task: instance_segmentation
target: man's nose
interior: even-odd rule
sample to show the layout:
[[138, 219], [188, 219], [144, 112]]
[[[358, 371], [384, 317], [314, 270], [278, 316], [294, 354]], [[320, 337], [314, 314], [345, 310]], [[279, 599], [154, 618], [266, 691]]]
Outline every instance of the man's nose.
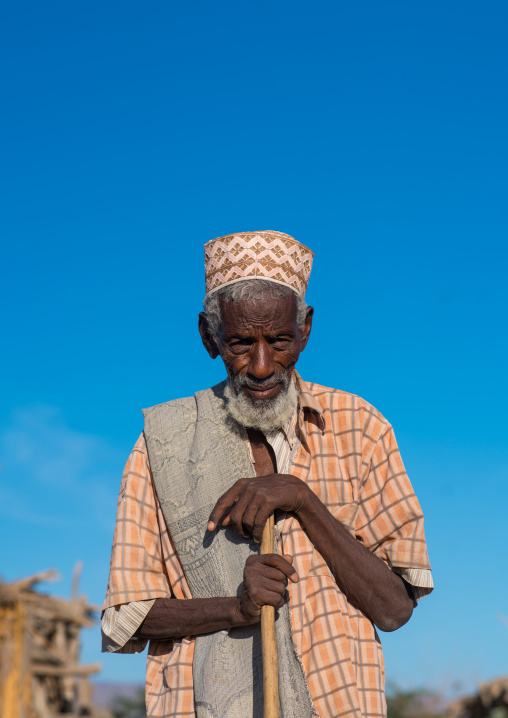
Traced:
[[272, 352], [270, 346], [264, 341], [262, 342], [256, 342], [252, 347], [248, 371], [251, 375], [260, 380], [265, 379], [272, 375], [275, 371], [275, 367], [273, 363]]

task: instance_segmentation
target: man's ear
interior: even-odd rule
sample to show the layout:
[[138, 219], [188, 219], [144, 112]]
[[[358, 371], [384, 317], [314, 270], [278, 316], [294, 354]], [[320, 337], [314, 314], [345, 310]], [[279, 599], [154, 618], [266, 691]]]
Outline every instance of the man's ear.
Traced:
[[302, 340], [301, 351], [304, 350], [308, 342], [310, 336], [314, 311], [313, 307], [309, 306], [306, 313], [306, 318], [304, 326], [302, 330]]
[[202, 342], [210, 357], [214, 360], [219, 354], [219, 350], [209, 331], [208, 324], [204, 313], [202, 311], [199, 315], [199, 319], [198, 326]]

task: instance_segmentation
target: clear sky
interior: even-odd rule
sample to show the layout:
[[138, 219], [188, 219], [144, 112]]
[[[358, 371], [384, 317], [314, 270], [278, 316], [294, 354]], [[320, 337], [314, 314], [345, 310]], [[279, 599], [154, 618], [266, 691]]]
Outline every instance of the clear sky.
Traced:
[[[212, 362], [200, 344], [196, 320], [203, 294], [202, 243], [234, 231], [273, 229], [291, 234], [317, 253], [307, 299], [317, 308], [312, 339], [298, 366], [304, 378], [359, 394], [377, 407], [393, 424], [406, 466], [425, 513], [429, 548], [437, 589], [421, 603], [409, 625], [385, 637], [387, 676], [406, 686], [472, 687], [477, 681], [508, 673], [508, 631], [496, 614], [508, 612], [508, 573], [506, 569], [507, 451], [506, 318], [508, 108], [508, 5], [504, 2], [304, 2], [297, 0], [226, 2], [11, 2], [3, 11], [0, 46], [3, 150], [1, 154], [2, 320], [0, 450], [0, 574], [11, 580], [54, 565], [65, 579], [46, 590], [67, 595], [74, 561], [85, 560], [81, 588], [94, 604], [103, 602], [119, 484], [124, 463], [142, 428], [141, 408], [202, 389], [224, 378], [220, 360]], [[103, 680], [143, 681], [144, 657], [100, 656], [97, 628], [87, 634], [83, 660], [104, 662]]]

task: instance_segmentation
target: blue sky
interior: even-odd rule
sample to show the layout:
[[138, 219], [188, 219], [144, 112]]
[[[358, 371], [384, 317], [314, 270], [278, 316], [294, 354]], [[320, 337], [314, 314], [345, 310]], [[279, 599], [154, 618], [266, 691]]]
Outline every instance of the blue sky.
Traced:
[[[55, 565], [65, 580], [45, 589], [68, 594], [74, 561], [84, 559], [82, 590], [94, 604], [103, 601], [122, 465], [142, 428], [141, 408], [202, 389], [224, 377], [220, 361], [211, 361], [200, 344], [196, 320], [203, 294], [202, 245], [211, 238], [236, 231], [274, 229], [290, 233], [317, 252], [307, 299], [317, 308], [313, 336], [298, 365], [304, 378], [359, 394], [372, 403], [393, 423], [406, 466], [425, 512], [429, 548], [437, 589], [402, 630], [384, 637], [388, 678], [407, 686], [472, 687], [477, 681], [508, 673], [508, 631], [496, 615], [508, 612], [506, 557], [507, 453], [506, 318], [508, 95], [507, 5], [502, 2], [263, 2], [106, 2], [23, 2], [5, 8], [2, 25], [2, 138], [1, 202], [3, 335], [0, 434], [0, 574], [9, 580]], [[85, 637], [84, 661], [103, 661], [103, 680], [143, 681], [144, 657], [100, 656], [96, 628]]]

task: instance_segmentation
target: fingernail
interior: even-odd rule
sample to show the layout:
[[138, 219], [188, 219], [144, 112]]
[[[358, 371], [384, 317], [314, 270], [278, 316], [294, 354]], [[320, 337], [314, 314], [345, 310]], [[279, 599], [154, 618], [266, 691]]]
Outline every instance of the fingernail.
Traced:
[[211, 532], [214, 530], [215, 526], [214, 522], [210, 521], [209, 521], [207, 525], [207, 529], [210, 533]]

